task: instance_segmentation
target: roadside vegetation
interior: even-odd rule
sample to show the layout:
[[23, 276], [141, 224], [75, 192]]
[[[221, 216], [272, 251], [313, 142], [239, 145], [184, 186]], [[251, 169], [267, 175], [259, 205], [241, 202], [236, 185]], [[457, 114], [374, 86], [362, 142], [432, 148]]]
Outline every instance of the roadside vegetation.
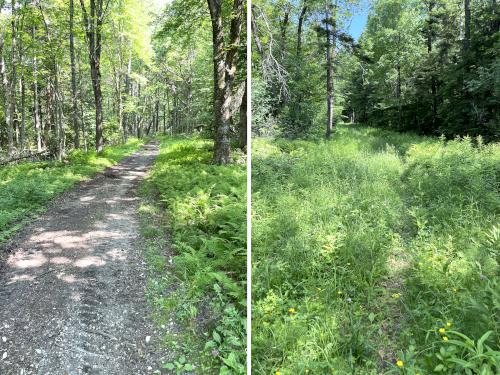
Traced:
[[136, 151], [143, 145], [144, 140], [130, 139], [126, 144], [107, 147], [103, 152], [98, 154], [94, 151], [86, 153], [81, 150], [72, 151], [67, 158], [60, 162], [56, 161], [26, 162], [0, 167], [0, 243], [4, 241], [46, 207], [53, 198], [72, 187], [76, 183], [88, 178], [110, 166], [117, 163], [122, 159]]
[[500, 224], [500, 144], [484, 145], [481, 139], [459, 138], [449, 141], [352, 125], [339, 125], [331, 141], [277, 140], [256, 139], [253, 143], [252, 179], [253, 183], [253, 374], [297, 374], [498, 374], [500, 370]]
[[[244, 374], [246, 357], [246, 294], [246, 166], [243, 158], [223, 167], [212, 164], [213, 141], [200, 139], [174, 138], [164, 138], [161, 145], [161, 152], [148, 179], [142, 186], [143, 203], [140, 208], [142, 219], [142, 233], [146, 240], [144, 245], [150, 269], [149, 295], [158, 325], [171, 327], [165, 338], [165, 347], [174, 349], [176, 353], [170, 362], [164, 364], [165, 369], [182, 374], [191, 372], [203, 374]], [[174, 320], [178, 326], [175, 334]]]

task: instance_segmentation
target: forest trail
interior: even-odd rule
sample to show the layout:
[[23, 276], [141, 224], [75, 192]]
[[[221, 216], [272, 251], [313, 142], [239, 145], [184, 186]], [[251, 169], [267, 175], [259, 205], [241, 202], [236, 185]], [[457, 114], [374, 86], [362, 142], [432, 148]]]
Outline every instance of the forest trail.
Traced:
[[152, 142], [135, 154], [58, 198], [44, 215], [23, 230], [7, 245], [10, 252], [7, 259], [0, 262], [0, 375], [23, 374], [55, 375], [100, 374], [110, 375], [159, 373], [158, 368], [160, 364], [159, 336], [149, 318], [150, 314], [146, 297], [147, 268], [139, 247], [139, 228], [136, 210], [139, 199], [136, 193], [137, 186], [147, 173], [158, 153], [158, 145]]

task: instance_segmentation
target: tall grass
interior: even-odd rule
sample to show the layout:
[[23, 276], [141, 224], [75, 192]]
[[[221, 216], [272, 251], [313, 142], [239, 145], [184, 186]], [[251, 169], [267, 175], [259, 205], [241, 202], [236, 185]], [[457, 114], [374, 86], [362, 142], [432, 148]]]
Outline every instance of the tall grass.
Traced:
[[8, 166], [0, 167], [0, 243], [21, 227], [31, 215], [43, 209], [51, 199], [71, 187], [76, 183], [83, 180], [104, 169], [118, 162], [124, 157], [136, 151], [143, 145], [143, 141], [136, 139], [131, 139], [125, 144], [106, 148], [100, 155], [93, 152], [73, 151], [64, 162], [26, 162]]
[[[333, 141], [325, 142], [254, 140], [252, 165], [253, 197], [253, 366], [255, 374], [333, 374], [430, 373], [443, 362], [443, 373], [460, 374], [458, 364], [441, 360], [436, 355], [445, 341], [439, 329], [456, 330], [476, 340], [487, 331], [493, 331], [484, 343], [498, 349], [500, 300], [498, 292], [500, 231], [499, 218], [500, 147], [466, 139], [447, 142], [440, 140], [352, 126], [339, 127]], [[467, 360], [465, 354], [456, 352], [453, 358]]]

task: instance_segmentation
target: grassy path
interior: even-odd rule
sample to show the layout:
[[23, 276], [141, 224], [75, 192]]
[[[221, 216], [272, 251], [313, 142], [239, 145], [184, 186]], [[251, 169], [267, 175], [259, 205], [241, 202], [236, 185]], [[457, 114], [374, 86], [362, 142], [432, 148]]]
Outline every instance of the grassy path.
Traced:
[[[477, 341], [486, 331], [492, 331], [486, 342], [498, 349], [499, 328], [498, 309], [499, 250], [500, 242], [498, 221], [500, 210], [499, 185], [500, 175], [500, 150], [498, 145], [474, 147], [470, 140], [449, 142], [358, 127], [341, 127], [332, 142], [279, 141], [271, 142], [260, 140], [254, 141], [253, 186], [254, 362], [255, 374], [268, 374], [279, 370], [281, 374], [330, 373], [376, 374], [385, 373], [426, 374], [443, 364], [443, 373], [458, 374], [457, 364], [448, 358], [468, 361], [474, 355], [459, 350], [443, 359], [436, 357], [441, 347], [459, 336], [449, 330], [457, 330]], [[482, 362], [473, 364], [480, 369]]]

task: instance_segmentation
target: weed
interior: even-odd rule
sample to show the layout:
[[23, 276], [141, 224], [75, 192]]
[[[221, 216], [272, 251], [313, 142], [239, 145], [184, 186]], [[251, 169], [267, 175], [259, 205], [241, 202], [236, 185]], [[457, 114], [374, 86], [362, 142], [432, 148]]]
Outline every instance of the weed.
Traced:
[[[282, 374], [377, 374], [398, 371], [409, 374], [431, 374], [439, 364], [436, 355], [430, 362], [426, 355], [436, 353], [430, 343], [429, 330], [441, 322], [451, 322], [476, 343], [488, 331], [484, 342], [493, 352], [499, 349], [498, 299], [499, 257], [498, 229], [500, 166], [500, 149], [498, 144], [485, 145], [467, 138], [449, 141], [355, 126], [340, 126], [331, 142], [318, 142], [256, 139], [253, 144], [252, 180], [253, 184], [253, 369], [255, 374], [269, 374], [278, 371]], [[457, 374], [463, 371], [444, 363], [442, 373]], [[457, 353], [454, 358], [470, 362], [475, 354]], [[465, 373], [481, 373], [469, 368]]]
[[[162, 228], [170, 233], [173, 256], [169, 260], [153, 249], [148, 257], [150, 266], [156, 271], [150, 286], [151, 299], [160, 322], [167, 321], [172, 316], [184, 326], [183, 340], [191, 342], [189, 347], [179, 348], [180, 357], [165, 364], [165, 368], [182, 374], [196, 368], [202, 373], [245, 374], [246, 319], [245, 315], [246, 247], [246, 170], [244, 165], [215, 166], [210, 163], [212, 142], [200, 139], [174, 139], [164, 138], [152, 173], [142, 189], [154, 189], [168, 213], [168, 224]], [[154, 228], [145, 225], [143, 232], [156, 238], [160, 237]], [[172, 343], [178, 337], [169, 337], [167, 342]], [[144, 206], [143, 211], [148, 217], [148, 209]], [[194, 368], [192, 362], [198, 363]]]

